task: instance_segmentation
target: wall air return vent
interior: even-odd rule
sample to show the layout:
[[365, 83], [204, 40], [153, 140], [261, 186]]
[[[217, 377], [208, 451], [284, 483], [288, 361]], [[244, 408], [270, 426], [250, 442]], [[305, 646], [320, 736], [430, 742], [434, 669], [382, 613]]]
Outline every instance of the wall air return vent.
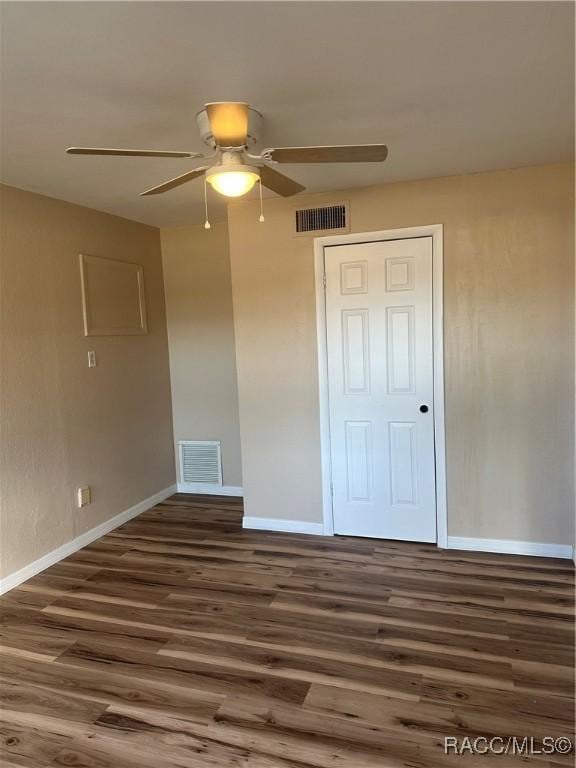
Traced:
[[180, 473], [181, 482], [187, 484], [198, 484], [216, 486], [222, 486], [221, 444], [217, 441], [187, 441], [179, 441]]
[[327, 206], [298, 209], [295, 210], [295, 228], [296, 234], [313, 234], [329, 232], [334, 233], [349, 231], [349, 213], [347, 203], [338, 203]]

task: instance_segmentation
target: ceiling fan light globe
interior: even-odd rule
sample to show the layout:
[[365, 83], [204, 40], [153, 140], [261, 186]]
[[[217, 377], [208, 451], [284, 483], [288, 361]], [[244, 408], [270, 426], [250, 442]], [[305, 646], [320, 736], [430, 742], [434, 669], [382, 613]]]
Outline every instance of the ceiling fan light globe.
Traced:
[[233, 169], [229, 165], [209, 169], [206, 173], [206, 179], [213, 189], [223, 195], [229, 197], [239, 197], [245, 194], [251, 190], [259, 179], [259, 175], [256, 169], [250, 166], [243, 166]]

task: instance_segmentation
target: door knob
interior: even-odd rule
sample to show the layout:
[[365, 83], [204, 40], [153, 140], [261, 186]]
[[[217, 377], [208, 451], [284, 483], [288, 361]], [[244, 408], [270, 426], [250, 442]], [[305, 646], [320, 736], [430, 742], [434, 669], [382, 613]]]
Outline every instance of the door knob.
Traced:
[[419, 407], [419, 411], [422, 413], [427, 413], [429, 409], [430, 408], [426, 405], [424, 404]]

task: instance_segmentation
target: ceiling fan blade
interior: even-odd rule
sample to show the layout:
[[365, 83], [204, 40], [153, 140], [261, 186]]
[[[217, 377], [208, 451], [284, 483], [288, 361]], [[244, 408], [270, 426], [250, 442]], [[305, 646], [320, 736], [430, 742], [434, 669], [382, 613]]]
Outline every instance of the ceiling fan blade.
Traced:
[[140, 149], [126, 149], [104, 148], [70, 147], [66, 149], [67, 154], [90, 155], [128, 156], [163, 157], [190, 158], [199, 158], [204, 156], [202, 154], [191, 152], [148, 150]]
[[282, 196], [287, 197], [294, 195], [304, 190], [304, 186], [277, 171], [269, 166], [263, 166], [259, 168], [261, 182], [264, 186]]
[[145, 196], [159, 194], [165, 192], [203, 175], [207, 168], [207, 166], [195, 169], [161, 184], [151, 188], [139, 194], [142, 196]]
[[378, 144], [365, 145], [320, 146], [302, 147], [293, 147], [273, 148], [264, 150], [263, 154], [275, 162], [282, 163], [333, 163], [356, 162], [380, 162], [386, 159], [388, 152], [386, 145]]
[[248, 130], [248, 104], [231, 102], [207, 103], [206, 109], [212, 133], [217, 145], [221, 147], [238, 147], [246, 145]]

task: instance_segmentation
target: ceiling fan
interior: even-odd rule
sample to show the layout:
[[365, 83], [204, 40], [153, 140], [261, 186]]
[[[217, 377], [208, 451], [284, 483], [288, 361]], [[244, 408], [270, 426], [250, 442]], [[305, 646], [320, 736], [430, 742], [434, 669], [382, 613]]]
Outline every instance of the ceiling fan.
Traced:
[[[196, 117], [202, 140], [215, 151], [207, 159], [215, 158], [215, 165], [198, 167], [140, 193], [144, 196], [160, 194], [204, 175], [207, 182], [218, 192], [231, 198], [245, 195], [259, 180], [264, 186], [282, 196], [287, 197], [303, 191], [305, 187], [281, 173], [268, 164], [305, 163], [380, 162], [386, 159], [389, 150], [382, 144], [267, 148], [259, 154], [251, 154], [247, 148], [259, 139], [263, 116], [244, 102], [216, 102], [207, 104]], [[119, 149], [71, 147], [65, 151], [70, 154], [185, 158], [194, 159], [206, 157], [200, 153], [180, 151], [163, 151], [136, 149]]]

